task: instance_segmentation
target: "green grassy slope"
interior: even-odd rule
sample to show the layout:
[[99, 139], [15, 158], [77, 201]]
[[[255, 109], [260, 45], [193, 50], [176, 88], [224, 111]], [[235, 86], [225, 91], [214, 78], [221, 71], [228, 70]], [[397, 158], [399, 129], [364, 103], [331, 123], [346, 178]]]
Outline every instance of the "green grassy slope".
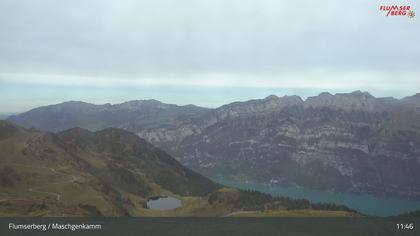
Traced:
[[[225, 188], [182, 166], [173, 158], [135, 135], [123, 130], [111, 128], [96, 132], [91, 132], [77, 127], [57, 134], [46, 133], [22, 128], [8, 122], [0, 121], [0, 216], [93, 216], [97, 215], [110, 216], [225, 216], [234, 212], [247, 210], [270, 211], [281, 211], [293, 209], [309, 209], [313, 210], [326, 209], [337, 211], [350, 211], [346, 208], [314, 205], [306, 202], [284, 198], [275, 198], [265, 194]], [[171, 211], [158, 211], [145, 208], [147, 200], [155, 196], [172, 196], [182, 200], [182, 207]]]

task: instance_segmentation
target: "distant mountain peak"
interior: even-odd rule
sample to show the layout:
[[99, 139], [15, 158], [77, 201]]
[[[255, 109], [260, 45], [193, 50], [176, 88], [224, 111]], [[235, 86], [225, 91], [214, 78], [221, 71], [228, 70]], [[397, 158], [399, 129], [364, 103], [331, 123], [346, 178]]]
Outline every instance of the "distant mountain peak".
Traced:
[[365, 93], [360, 90], [356, 90], [352, 92], [349, 94], [358, 95], [362, 95]]
[[8, 120], [26, 128], [34, 127], [39, 130], [57, 132], [74, 127], [82, 127], [91, 130], [97, 130], [109, 127], [123, 128], [137, 133], [147, 129], [159, 127], [174, 127], [182, 123], [189, 122], [194, 119], [198, 119], [204, 115], [214, 115], [216, 121], [224, 117], [235, 117], [250, 114], [259, 114], [263, 112], [275, 112], [297, 106], [316, 108], [326, 107], [330, 109], [350, 111], [364, 111], [375, 112], [387, 110], [397, 107], [405, 107], [404, 109], [418, 108], [420, 104], [420, 93], [403, 99], [385, 98], [376, 98], [369, 93], [358, 90], [348, 93], [337, 93], [333, 95], [328, 92], [323, 92], [316, 96], [309, 97], [305, 100], [296, 95], [284, 96], [270, 95], [262, 99], [256, 99], [239, 102], [233, 102], [214, 109], [201, 107], [193, 105], [185, 105], [167, 104], [154, 99], [144, 100], [133, 100], [118, 104], [111, 104], [97, 105], [79, 101], [70, 101], [54, 105], [39, 107], [26, 112], [8, 117]]
[[46, 106], [43, 107], [46, 108], [50, 108], [54, 106], [59, 107], [87, 107], [100, 106], [94, 104], [82, 101], [67, 101], [58, 104]]
[[91, 104], [83, 101], [81, 101], [69, 100], [71, 101], [66, 101], [59, 104]]
[[357, 91], [354, 91], [348, 94], [348, 95], [359, 96], [363, 96], [369, 98], [376, 98], [373, 96], [368, 92], [363, 92], [359, 90], [355, 90]]
[[312, 96], [311, 98], [321, 97], [326, 98], [331, 98], [333, 99], [337, 97], [337, 96], [354, 97], [363, 97], [376, 98], [370, 94], [371, 93], [360, 91], [361, 90], [357, 90], [349, 93], [335, 93], [334, 95], [328, 92], [323, 92], [316, 96]]
[[[289, 105], [296, 105], [302, 103], [303, 103], [303, 101], [300, 96], [294, 95], [285, 95], [281, 97], [279, 97], [275, 95], [270, 95], [265, 98], [261, 100], [264, 102], [272, 102], [284, 104]], [[256, 101], [258, 101], [257, 99]]]
[[278, 99], [279, 97], [275, 95], [271, 94], [273, 95], [270, 95], [263, 99], [265, 100]]
[[285, 100], [290, 101], [292, 101], [298, 103], [302, 103], [304, 102], [302, 98], [300, 96], [294, 95], [285, 95], [279, 99], [282, 99], [280, 100], [287, 101]]
[[163, 103], [159, 101], [154, 99], [146, 99], [144, 100], [133, 100], [122, 103], [123, 104], [150, 104], [161, 104]]
[[309, 97], [305, 102], [306, 107], [327, 107], [336, 109], [351, 110], [358, 110], [371, 111], [376, 108], [380, 108], [380, 101], [369, 93], [358, 90], [350, 93], [337, 93], [333, 95], [327, 92], [323, 92], [317, 96]]
[[40, 130], [56, 132], [62, 131], [74, 127], [82, 127], [91, 130], [96, 130], [111, 127], [138, 129], [134, 131], [147, 127], [154, 127], [160, 125], [173, 125], [200, 116], [211, 109], [191, 105], [181, 106], [173, 104], [167, 104], [153, 99], [148, 100], [135, 100], [113, 105], [108, 103], [103, 105], [99, 105], [76, 101], [70, 101], [58, 104], [40, 107], [31, 110], [20, 114], [8, 117], [8, 120], [15, 122], [17, 124], [27, 128], [34, 127]]
[[327, 92], [323, 92], [318, 95], [319, 96], [328, 97], [333, 96], [331, 93]]
[[149, 99], [147, 100], [133, 100], [121, 103], [122, 104], [115, 104], [116, 106], [123, 105], [131, 105], [135, 106], [150, 105], [158, 105], [163, 104], [163, 103], [157, 100], [153, 99]]

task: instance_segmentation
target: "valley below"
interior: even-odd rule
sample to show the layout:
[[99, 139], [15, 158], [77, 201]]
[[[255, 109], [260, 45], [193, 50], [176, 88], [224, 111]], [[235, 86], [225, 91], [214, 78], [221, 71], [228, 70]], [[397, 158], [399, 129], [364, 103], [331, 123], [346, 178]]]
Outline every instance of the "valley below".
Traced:
[[339, 205], [345, 205], [367, 216], [379, 216], [383, 217], [400, 215], [409, 212], [420, 210], [420, 201], [417, 201], [408, 199], [382, 198], [370, 195], [364, 195], [346, 194], [329, 191], [318, 190], [302, 187], [283, 187], [271, 184], [254, 183], [229, 180], [222, 178], [210, 178], [218, 183], [231, 187], [247, 190], [253, 190], [269, 194], [273, 196], [280, 196], [289, 197], [295, 199], [306, 199], [315, 203], [331, 203]]
[[95, 132], [79, 128], [70, 129], [56, 134], [23, 128], [6, 121], [0, 121], [0, 217], [68, 217], [75, 216], [108, 217], [146, 216], [151, 217], [222, 217], [237, 212], [257, 212], [261, 214], [269, 212], [307, 212], [309, 217], [315, 211], [319, 215], [359, 216], [357, 212], [347, 207], [333, 204], [315, 204], [305, 200], [298, 200], [282, 197], [275, 197], [255, 191], [242, 190], [217, 184], [201, 175], [184, 167], [169, 155], [135, 135], [121, 129], [110, 128]]
[[[217, 108], [205, 108], [192, 105], [181, 106], [163, 103], [156, 100], [138, 100], [115, 104], [98, 105], [74, 101], [41, 107], [9, 117], [5, 127], [15, 124], [20, 135], [14, 138], [5, 131], [0, 136], [3, 140], [2, 157], [9, 165], [4, 166], [0, 176], [16, 176], [11, 179], [3, 178], [3, 186], [14, 185], [17, 192], [64, 200], [74, 191], [86, 196], [87, 202], [79, 202], [78, 211], [92, 210], [106, 215], [165, 216], [222, 216], [244, 211], [254, 215], [263, 211], [304, 210], [343, 210], [353, 215], [351, 208], [366, 215], [383, 216], [396, 215], [419, 209], [420, 189], [420, 94], [398, 99], [390, 97], [378, 99], [366, 92], [355, 91], [350, 93], [331, 94], [326, 92], [304, 100], [298, 96], [269, 96], [265, 98], [227, 104]], [[181, 201], [181, 206], [169, 211], [155, 211], [147, 208], [147, 200], [157, 196], [173, 197]], [[34, 165], [31, 171], [44, 168], [39, 177], [29, 178], [38, 174], [21, 172], [24, 168], [12, 164], [27, 164], [28, 160], [41, 166]], [[268, 194], [254, 195], [254, 189]], [[30, 181], [40, 181], [39, 185], [29, 185]], [[213, 182], [202, 176], [210, 177], [223, 185]], [[293, 200], [289, 198], [309, 199], [313, 204], [305, 200]], [[91, 203], [95, 203], [100, 209], [91, 208]], [[244, 192], [235, 188], [253, 190]], [[66, 190], [58, 191], [66, 185]]]

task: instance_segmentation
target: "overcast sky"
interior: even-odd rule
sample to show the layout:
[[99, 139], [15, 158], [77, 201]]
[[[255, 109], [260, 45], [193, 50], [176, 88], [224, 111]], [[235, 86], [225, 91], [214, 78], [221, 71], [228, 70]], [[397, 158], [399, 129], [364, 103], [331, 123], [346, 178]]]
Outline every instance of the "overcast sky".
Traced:
[[346, 2], [329, 0], [322, 1], [240, 0], [80, 0], [0, 0], [0, 112], [19, 112], [38, 106], [72, 100], [80, 100], [97, 103], [113, 103], [136, 99], [155, 99], [178, 104], [194, 104], [213, 107], [233, 101], [264, 97], [274, 93], [279, 96], [295, 94], [305, 97], [315, 95], [323, 91], [335, 92], [368, 91], [377, 96], [403, 97], [420, 92], [420, 35], [419, 12], [415, 18], [401, 17], [385, 17], [386, 13], [378, 11], [381, 4], [399, 4], [410, 5], [415, 12], [418, 8], [417, 1], [387, 1], [355, 0]]

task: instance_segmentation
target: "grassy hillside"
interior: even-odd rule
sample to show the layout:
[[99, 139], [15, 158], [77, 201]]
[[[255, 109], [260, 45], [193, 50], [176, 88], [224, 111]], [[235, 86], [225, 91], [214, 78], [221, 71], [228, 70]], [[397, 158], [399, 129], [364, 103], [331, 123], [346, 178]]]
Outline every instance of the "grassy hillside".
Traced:
[[[282, 211], [296, 209], [346, 211], [351, 209], [335, 206], [315, 205], [303, 200], [293, 200], [286, 198], [275, 198], [262, 193], [225, 188], [182, 166], [174, 159], [137, 136], [123, 130], [111, 128], [96, 132], [75, 128], [56, 134], [25, 129], [8, 122], [0, 121], [0, 216], [172, 216], [225, 216], [237, 211]], [[146, 204], [149, 199], [156, 196], [172, 196], [182, 201], [182, 207], [169, 211], [162, 211], [147, 209]]]

